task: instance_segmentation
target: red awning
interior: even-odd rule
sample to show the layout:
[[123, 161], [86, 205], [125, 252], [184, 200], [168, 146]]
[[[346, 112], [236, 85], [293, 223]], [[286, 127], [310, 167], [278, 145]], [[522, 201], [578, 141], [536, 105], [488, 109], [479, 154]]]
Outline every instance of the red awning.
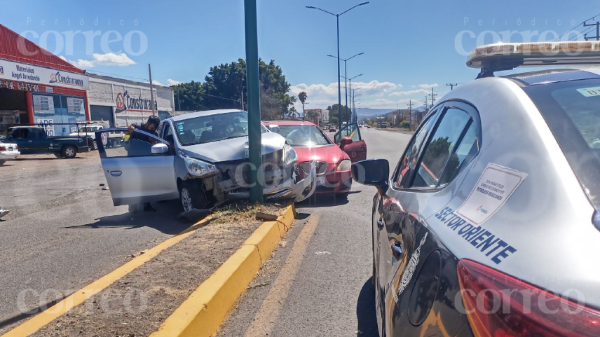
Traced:
[[75, 73], [84, 73], [84, 71], [74, 66], [68, 62], [51, 53], [43, 48], [28, 40], [1, 24], [0, 25], [0, 58], [20, 62], [67, 71]]

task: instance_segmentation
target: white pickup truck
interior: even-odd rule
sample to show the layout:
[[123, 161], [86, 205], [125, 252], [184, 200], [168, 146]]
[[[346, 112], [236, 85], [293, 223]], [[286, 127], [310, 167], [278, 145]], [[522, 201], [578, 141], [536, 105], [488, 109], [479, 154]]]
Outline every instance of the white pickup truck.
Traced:
[[[77, 137], [86, 137], [89, 139], [88, 144], [91, 149], [97, 149], [97, 143], [93, 140], [95, 140], [95, 132], [99, 130], [106, 129], [107, 127], [101, 124], [90, 124], [86, 125], [79, 126], [78, 132], [72, 133], [68, 136]], [[119, 144], [123, 141], [124, 134], [117, 132], [112, 132], [108, 133], [102, 133], [102, 142], [104, 147], [113, 147]]]

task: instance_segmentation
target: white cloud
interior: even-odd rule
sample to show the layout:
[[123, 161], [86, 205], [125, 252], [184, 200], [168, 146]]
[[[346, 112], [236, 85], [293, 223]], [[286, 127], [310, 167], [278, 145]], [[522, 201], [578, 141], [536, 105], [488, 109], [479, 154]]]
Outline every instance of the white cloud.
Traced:
[[153, 85], [156, 85], [165, 86], [164, 84], [156, 80], [154, 80], [152, 81]]
[[392, 92], [390, 95], [391, 96], [395, 96], [399, 97], [410, 96], [421, 94], [429, 94], [430, 92], [430, 90], [424, 89], [415, 89], [417, 90], [403, 91]]
[[127, 66], [136, 64], [136, 62], [129, 58], [125, 53], [119, 54], [110, 53], [102, 54], [98, 54], [96, 53], [92, 55], [93, 59], [91, 60], [78, 59], [77, 61], [67, 61], [75, 66], [81, 69], [87, 69], [92, 68], [98, 66]]
[[182, 82], [175, 80], [171, 79], [167, 79], [167, 82], [169, 86], [177, 85], [182, 83]]
[[[406, 108], [412, 100], [413, 107], [422, 105], [425, 99], [424, 95], [430, 95], [432, 87], [438, 86], [438, 84], [429, 84], [413, 85], [407, 86], [407, 90], [402, 90], [403, 85], [390, 82], [382, 82], [375, 80], [368, 82], [352, 82], [352, 88], [357, 89], [356, 94], [361, 96], [357, 98], [357, 107], [359, 107], [358, 100], [360, 100], [360, 107], [367, 108], [383, 108], [387, 109]], [[299, 84], [291, 86], [289, 94], [297, 96], [302, 91], [306, 92], [308, 96], [306, 108], [319, 108], [323, 109], [337, 103], [338, 99], [338, 89], [337, 82], [326, 84]], [[302, 104], [298, 101], [295, 106], [298, 111], [302, 111]], [[342, 104], [345, 104], [344, 88], [342, 82]], [[438, 98], [442, 96], [441, 93]]]

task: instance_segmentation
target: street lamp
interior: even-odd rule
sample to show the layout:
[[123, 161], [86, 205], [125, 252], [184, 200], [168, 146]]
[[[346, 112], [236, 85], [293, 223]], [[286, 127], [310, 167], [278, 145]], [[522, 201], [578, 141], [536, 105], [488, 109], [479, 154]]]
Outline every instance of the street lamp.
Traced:
[[[341, 77], [343, 77], [350, 82], [349, 86], [350, 88], [351, 93], [352, 91], [352, 87], [351, 83], [352, 83], [351, 81], [356, 78], [361, 76], [364, 74], [360, 74], [358, 75], [357, 75], [351, 78], [348, 78], [344, 76]], [[354, 89], [357, 90], [361, 88], [356, 88], [358, 89]], [[341, 119], [341, 114], [340, 117]], [[348, 122], [350, 122], [349, 120]], [[340, 109], [341, 111], [341, 108]]]
[[[343, 76], [346, 80], [347, 74], [347, 61], [357, 56], [363, 55], [364, 53], [365, 52], [361, 52], [349, 58], [345, 59], [340, 58], [341, 61], [344, 61], [345, 75]], [[348, 106], [348, 93], [347, 82], [345, 79], [345, 96], [346, 106]], [[332, 55], [326, 55], [329, 57], [336, 58], [336, 59], [338, 58]]]
[[350, 8], [342, 13], [336, 14], [330, 12], [320, 8], [312, 6], [306, 6], [306, 8], [319, 10], [328, 14], [336, 17], [337, 27], [337, 45], [338, 81], [338, 91], [339, 123], [339, 129], [341, 130], [342, 125], [341, 114], [341, 88], [340, 59], [339, 36], [339, 17], [344, 14], [357, 7], [365, 5], [370, 2], [364, 2]]

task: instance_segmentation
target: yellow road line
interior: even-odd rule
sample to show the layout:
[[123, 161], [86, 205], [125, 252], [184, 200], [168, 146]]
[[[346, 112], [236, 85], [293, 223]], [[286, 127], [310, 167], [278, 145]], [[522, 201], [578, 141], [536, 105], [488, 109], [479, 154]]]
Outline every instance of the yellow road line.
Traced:
[[92, 296], [107, 288], [116, 281], [122, 278], [154, 257], [166, 249], [186, 238], [210, 219], [209, 216], [179, 234], [166, 240], [143, 254], [136, 257], [122, 266], [69, 296], [51, 307], [35, 316], [2, 336], [3, 337], [18, 337], [27, 336], [32, 334], [78, 305], [83, 303]]
[[310, 217], [296, 241], [281, 270], [278, 276], [250, 326], [247, 330], [245, 336], [250, 337], [271, 335], [274, 324], [278, 317], [284, 302], [288, 296], [290, 289], [305, 255], [309, 243], [317, 227], [319, 219], [319, 213], [315, 211]]

